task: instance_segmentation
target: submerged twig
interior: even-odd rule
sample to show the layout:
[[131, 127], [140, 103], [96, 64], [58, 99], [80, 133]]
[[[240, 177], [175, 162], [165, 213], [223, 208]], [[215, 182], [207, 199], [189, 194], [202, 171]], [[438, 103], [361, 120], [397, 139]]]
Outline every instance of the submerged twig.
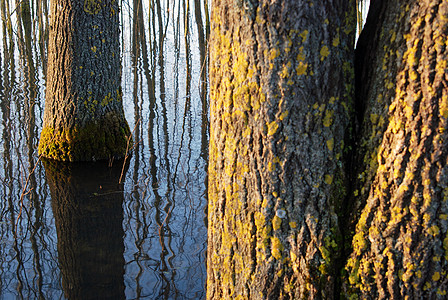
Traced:
[[133, 134], [135, 131], [140, 121], [140, 119], [138, 119], [131, 133], [128, 138], [126, 150], [124, 159], [122, 169], [120, 176], [119, 183], [120, 185], [122, 183], [122, 179], [123, 177], [126, 164], [126, 162], [129, 156], [129, 151], [130, 153], [139, 142], [140, 144], [140, 141], [135, 142], [131, 148], [130, 150], [129, 147]]
[[42, 155], [40, 155], [34, 167], [30, 173], [28, 175], [21, 193], [19, 201], [20, 201], [20, 208], [19, 213], [16, 219], [16, 223], [15, 226], [17, 227], [19, 219], [20, 219], [22, 212], [23, 204], [23, 200], [25, 196], [29, 194], [32, 190], [26, 191], [27, 188], [31, 177], [38, 165], [42, 157]]

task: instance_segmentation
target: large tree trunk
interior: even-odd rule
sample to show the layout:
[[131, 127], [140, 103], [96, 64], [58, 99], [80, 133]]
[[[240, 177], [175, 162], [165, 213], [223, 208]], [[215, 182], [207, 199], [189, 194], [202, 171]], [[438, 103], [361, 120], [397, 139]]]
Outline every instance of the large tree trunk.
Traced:
[[346, 154], [352, 113], [353, 47], [355, 31], [355, 1], [332, 0], [318, 1], [229, 1], [215, 0], [213, 4], [210, 63], [210, 106], [211, 116], [210, 145], [208, 225], [207, 298], [212, 299], [226, 299], [236, 297], [259, 299], [318, 297], [332, 298], [339, 285], [334, 283], [338, 273], [338, 254], [342, 247], [341, 216], [346, 183], [344, 156]]
[[123, 156], [126, 150], [129, 129], [125, 119], [122, 105], [121, 82], [121, 64], [119, 40], [119, 9], [117, 0], [52, 0], [51, 5], [52, 14], [49, 40], [48, 69], [44, 122], [39, 147], [39, 153], [46, 157], [58, 160], [73, 161], [104, 159]]
[[445, 298], [448, 290], [448, 164], [448, 137], [447, 122], [448, 114], [447, 63], [448, 3], [442, 0], [384, 1], [372, 1], [371, 14], [367, 21], [367, 29], [361, 35], [357, 50], [358, 73], [360, 77], [358, 95], [363, 123], [357, 165], [361, 166], [357, 171], [358, 183], [353, 195], [361, 209], [353, 242], [353, 251], [346, 266], [349, 272], [348, 293], [369, 299], [403, 299], [407, 296], [413, 299], [428, 299]]

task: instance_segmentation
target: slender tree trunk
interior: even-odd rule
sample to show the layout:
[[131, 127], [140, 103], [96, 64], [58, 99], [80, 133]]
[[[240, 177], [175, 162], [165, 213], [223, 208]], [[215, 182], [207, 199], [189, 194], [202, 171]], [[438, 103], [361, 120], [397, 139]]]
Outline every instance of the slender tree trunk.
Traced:
[[52, 0], [51, 5], [52, 17], [50, 21], [50, 27], [46, 100], [44, 119], [39, 148], [39, 153], [46, 157], [58, 160], [71, 161], [106, 159], [113, 157], [120, 157], [125, 154], [129, 129], [125, 119], [122, 104], [121, 79], [121, 64], [119, 40], [119, 8], [116, 0]]
[[448, 5], [446, 1], [413, 0], [409, 1], [372, 1], [365, 31], [361, 36], [357, 51], [357, 69], [360, 77], [358, 95], [363, 123], [357, 161], [359, 167], [357, 177], [359, 181], [353, 195], [361, 209], [353, 242], [353, 250], [347, 265], [349, 273], [348, 293], [366, 299], [446, 299], [448, 288], [448, 146], [448, 93], [446, 76], [448, 57]]
[[342, 247], [341, 216], [347, 185], [344, 158], [346, 152], [352, 113], [353, 73], [353, 47], [356, 23], [355, 16], [356, 1], [329, 0], [321, 1], [216, 1], [212, 4], [210, 49], [210, 108], [211, 112], [208, 221], [207, 298], [214, 299], [244, 298], [263, 299], [322, 297], [331, 299], [337, 291], [338, 257]]

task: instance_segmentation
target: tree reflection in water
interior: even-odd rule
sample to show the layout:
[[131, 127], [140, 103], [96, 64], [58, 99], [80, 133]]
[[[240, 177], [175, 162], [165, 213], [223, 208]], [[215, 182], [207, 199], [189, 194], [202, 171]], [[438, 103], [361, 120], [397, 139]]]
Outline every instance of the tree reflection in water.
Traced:
[[46, 160], [42, 163], [45, 167], [47, 182], [50, 189], [52, 206], [58, 240], [57, 244], [59, 265], [62, 275], [62, 283], [65, 297], [69, 299], [124, 299], [124, 246], [123, 239], [124, 233], [122, 225], [123, 219], [123, 204], [124, 200], [123, 185], [118, 183], [122, 169], [121, 164], [115, 163], [110, 169], [106, 162], [88, 163], [65, 163]]

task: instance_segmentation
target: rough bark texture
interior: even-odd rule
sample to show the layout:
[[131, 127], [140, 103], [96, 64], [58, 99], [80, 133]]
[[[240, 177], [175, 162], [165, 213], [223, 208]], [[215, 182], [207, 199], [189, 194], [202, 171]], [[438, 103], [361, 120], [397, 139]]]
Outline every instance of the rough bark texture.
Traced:
[[342, 241], [339, 216], [341, 215], [346, 183], [344, 159], [352, 113], [353, 73], [353, 46], [356, 22], [354, 1], [331, 0], [321, 1], [292, 0], [278, 1], [217, 1], [213, 1], [210, 64], [210, 109], [211, 113], [208, 224], [207, 298], [212, 299], [242, 298], [247, 299], [268, 299], [314, 297], [332, 298], [339, 285], [335, 284]]
[[52, 206], [58, 238], [58, 258], [62, 276], [62, 281], [65, 297], [69, 299], [124, 299], [124, 249], [122, 224], [123, 220], [123, 186], [118, 184], [122, 166], [117, 164], [113, 169], [107, 167], [106, 163], [84, 164], [70, 164], [48, 160], [44, 160], [44, 164], [52, 200]]
[[350, 296], [368, 299], [445, 299], [448, 287], [448, 169], [448, 133], [447, 129], [448, 107], [447, 72], [448, 50], [448, 1], [415, 0], [411, 1], [372, 1], [372, 15], [367, 22], [368, 29], [361, 36], [357, 51], [357, 70], [362, 77], [358, 95], [363, 121], [359, 151], [357, 177], [359, 181], [353, 195], [362, 211], [358, 217], [353, 244], [353, 251], [347, 264], [349, 275], [348, 292]]
[[120, 157], [125, 154], [129, 129], [123, 114], [121, 87], [121, 63], [119, 41], [119, 23], [118, 2], [114, 0], [51, 0], [52, 17], [50, 27], [45, 113], [39, 148], [39, 153], [48, 158], [66, 161], [82, 161]]

